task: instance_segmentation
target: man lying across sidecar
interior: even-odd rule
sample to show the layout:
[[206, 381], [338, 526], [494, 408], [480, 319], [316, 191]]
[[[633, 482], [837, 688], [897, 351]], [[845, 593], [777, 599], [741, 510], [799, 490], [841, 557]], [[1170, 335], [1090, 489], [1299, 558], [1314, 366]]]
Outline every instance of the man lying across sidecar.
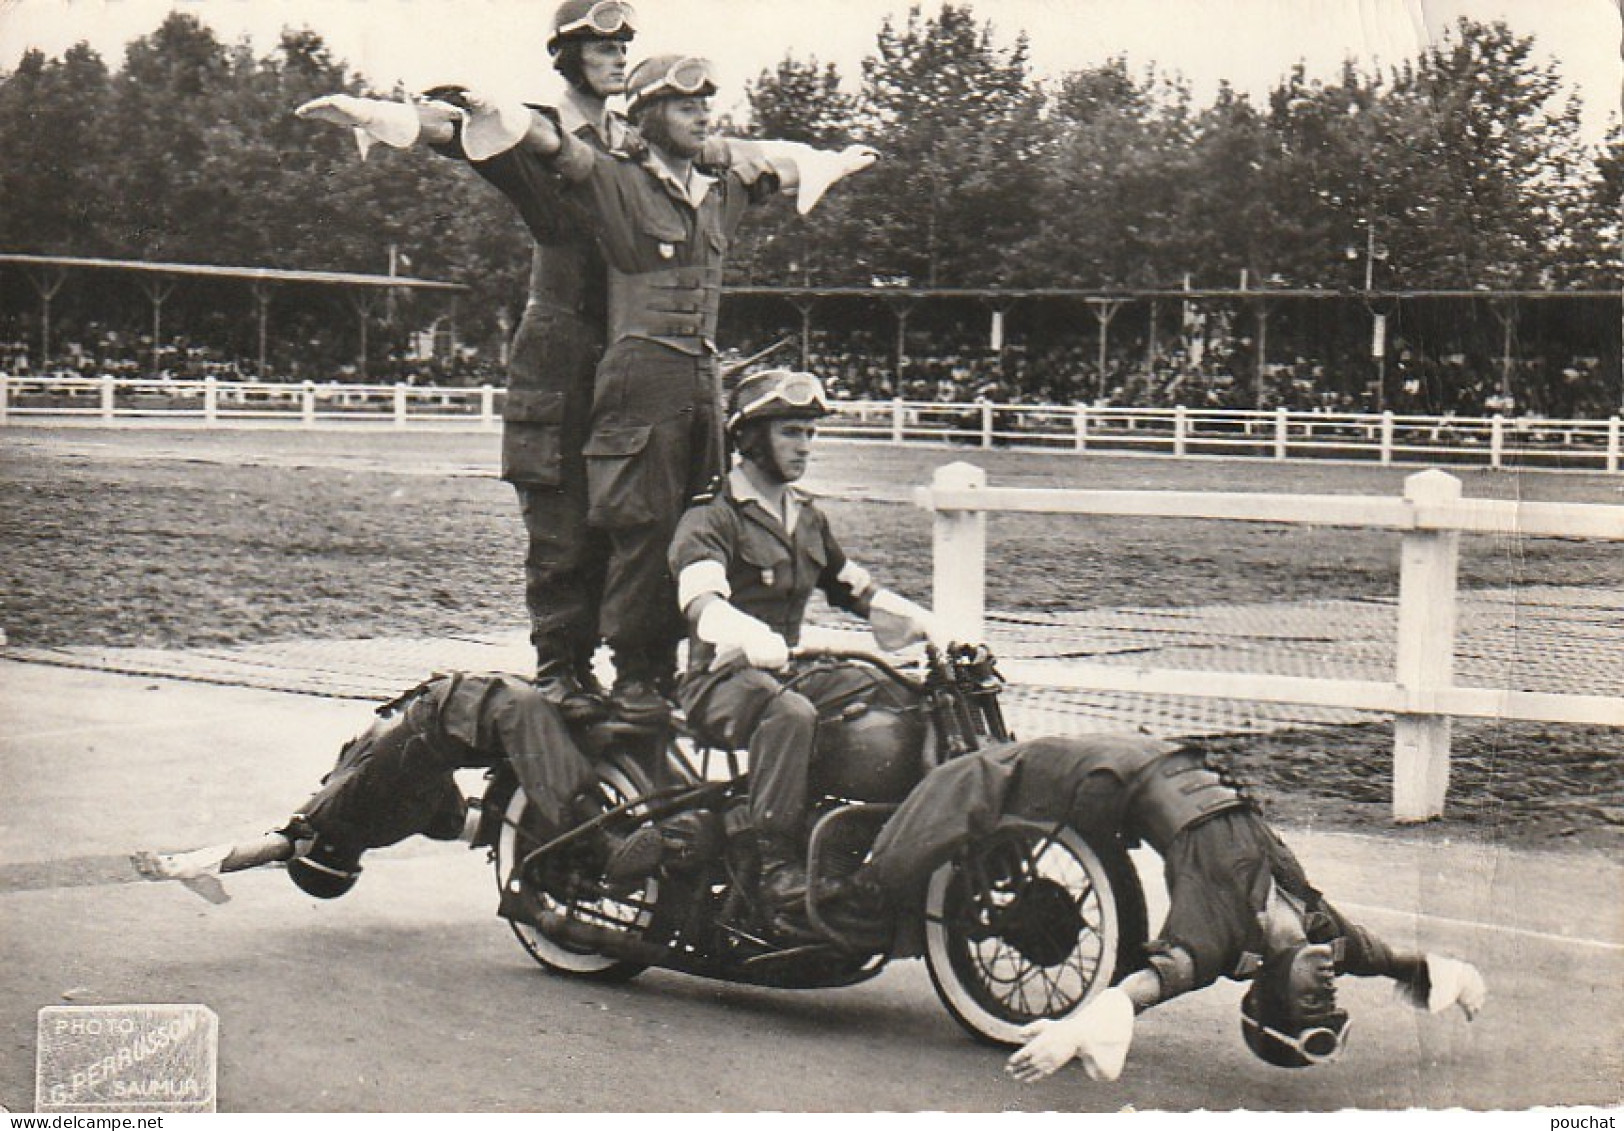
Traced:
[[[601, 812], [593, 763], [579, 749], [556, 704], [526, 679], [503, 673], [461, 673], [435, 676], [377, 709], [373, 723], [342, 747], [336, 763], [315, 793], [277, 829], [238, 841], [179, 852], [142, 851], [131, 856], [136, 869], [148, 879], [184, 881], [218, 900], [217, 875], [284, 862], [295, 885], [321, 899], [335, 898], [352, 889], [362, 872], [361, 855], [419, 834], [433, 839], [489, 842], [499, 817], [466, 800], [453, 775], [457, 769], [501, 767], [521, 784], [544, 826], [558, 833]], [[624, 844], [601, 831], [581, 848], [595, 850], [605, 865]]]

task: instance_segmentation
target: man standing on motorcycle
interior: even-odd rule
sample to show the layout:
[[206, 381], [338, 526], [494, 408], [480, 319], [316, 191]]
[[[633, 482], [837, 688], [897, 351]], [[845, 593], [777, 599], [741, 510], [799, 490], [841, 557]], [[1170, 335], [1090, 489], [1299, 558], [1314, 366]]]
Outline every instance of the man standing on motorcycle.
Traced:
[[[549, 164], [516, 146], [495, 152], [483, 137], [463, 138], [470, 111], [465, 92], [438, 87], [426, 100], [410, 103], [331, 94], [298, 107], [299, 117], [354, 128], [364, 144], [426, 145], [460, 160], [506, 195], [524, 219], [532, 239], [529, 295], [509, 352], [507, 395], [503, 403], [502, 478], [514, 484], [527, 534], [525, 594], [537, 664], [535, 681], [575, 723], [603, 716], [604, 704], [593, 672], [607, 547], [603, 533], [588, 526], [584, 455], [596, 367], [604, 351], [607, 310], [605, 264], [588, 228], [564, 208]], [[634, 9], [622, 0], [564, 0], [555, 11], [546, 48], [564, 85], [552, 105], [533, 108], [556, 116], [561, 129], [603, 152], [625, 147], [631, 134], [626, 120], [607, 105], [625, 90], [628, 48], [636, 33]]]
[[929, 611], [877, 585], [866, 570], [846, 556], [812, 497], [793, 485], [805, 474], [818, 420], [829, 412], [820, 381], [810, 373], [777, 369], [746, 375], [733, 393], [726, 427], [740, 458], [717, 492], [684, 514], [668, 555], [681, 609], [690, 627], [689, 663], [677, 693], [692, 728], [706, 740], [729, 749], [748, 748], [751, 781], [748, 811], [760, 852], [763, 897], [780, 930], [794, 931], [807, 889], [804, 857], [810, 774], [819, 709], [816, 691], [788, 689], [790, 649], [798, 643], [808, 599], [819, 588], [833, 605], [869, 619], [880, 647], [892, 650], [939, 635]]
[[[546, 827], [561, 832], [590, 811], [596, 814], [594, 768], [576, 746], [556, 704], [545, 691], [514, 675], [490, 673], [437, 676], [378, 709], [378, 717], [364, 733], [346, 743], [321, 788], [281, 827], [250, 840], [174, 853], [139, 852], [131, 858], [138, 872], [150, 879], [202, 883], [199, 893], [211, 898], [213, 876], [283, 862], [296, 886], [317, 898], [335, 898], [352, 888], [360, 875], [362, 853], [418, 835], [442, 840], [469, 839], [479, 844], [481, 811], [467, 804], [452, 775], [459, 768], [488, 768], [508, 761]], [[605, 842], [595, 846], [605, 858], [617, 845]]]
[[868, 166], [878, 155], [861, 145], [831, 155], [797, 143], [721, 141], [712, 136], [711, 98], [717, 90], [714, 69], [705, 58], [664, 55], [642, 60], [627, 77], [627, 114], [639, 137], [622, 151], [606, 153], [561, 128], [553, 117], [525, 106], [475, 100], [463, 131], [464, 146], [474, 137], [495, 152], [518, 147], [552, 162], [572, 205], [587, 217], [608, 268], [608, 346], [597, 368], [588, 439], [584, 447], [589, 524], [607, 535], [607, 564], [598, 624], [615, 657], [616, 677], [610, 700], [627, 722], [663, 721], [683, 630], [666, 564], [666, 551], [683, 510], [725, 469], [715, 337], [727, 250], [748, 209], [779, 192], [795, 192], [800, 210], [808, 211], [832, 182]]
[[1026, 1046], [1009, 1058], [1008, 1071], [1023, 1082], [1042, 1079], [1076, 1056], [1094, 1079], [1116, 1079], [1126, 1058], [1137, 1013], [1225, 978], [1251, 981], [1242, 1004], [1242, 1036], [1253, 1053], [1276, 1067], [1304, 1067], [1338, 1057], [1348, 1035], [1348, 1014], [1336, 1006], [1335, 977], [1340, 974], [1391, 977], [1409, 1001], [1436, 1014], [1457, 1004], [1470, 1020], [1487, 998], [1478, 970], [1453, 958], [1398, 952], [1338, 912], [1309, 881], [1300, 863], [1244, 793], [1194, 751], [1132, 734], [1048, 738], [994, 747], [943, 764], [926, 776], [882, 829], [868, 863], [827, 898], [874, 913], [890, 902], [908, 898], [954, 849], [1012, 816], [1054, 826], [1067, 825], [1092, 838], [1116, 837], [1147, 843], [1162, 856], [1171, 906], [1159, 938], [1149, 943], [1147, 963], [1068, 1018], [1029, 1026]]

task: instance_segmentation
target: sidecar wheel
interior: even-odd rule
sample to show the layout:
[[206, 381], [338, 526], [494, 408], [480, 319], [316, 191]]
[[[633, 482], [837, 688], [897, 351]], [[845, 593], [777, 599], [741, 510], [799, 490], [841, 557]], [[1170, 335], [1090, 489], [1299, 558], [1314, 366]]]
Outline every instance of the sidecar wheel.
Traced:
[[[494, 862], [499, 893], [510, 885], [526, 899], [534, 901], [537, 910], [575, 915], [595, 924], [634, 934], [646, 926], [657, 896], [657, 880], [649, 879], [640, 890], [621, 897], [604, 897], [586, 901], [567, 901], [520, 880], [514, 873], [519, 860], [545, 841], [523, 789], [516, 785], [505, 807], [505, 817], [495, 844]], [[509, 925], [527, 953], [549, 973], [598, 982], [616, 983], [630, 980], [647, 968], [645, 964], [615, 959], [575, 944], [553, 938], [539, 926], [510, 919]], [[620, 766], [599, 766], [599, 790], [607, 808], [643, 793]]]
[[936, 991], [951, 1015], [979, 1041], [1007, 1046], [1020, 1044], [1019, 1031], [1034, 1020], [1065, 1017], [1138, 966], [1148, 932], [1142, 887], [1124, 848], [1117, 842], [1096, 846], [1069, 827], [1052, 835], [1048, 827], [1006, 816], [991, 834], [933, 873], [926, 892], [926, 961]]

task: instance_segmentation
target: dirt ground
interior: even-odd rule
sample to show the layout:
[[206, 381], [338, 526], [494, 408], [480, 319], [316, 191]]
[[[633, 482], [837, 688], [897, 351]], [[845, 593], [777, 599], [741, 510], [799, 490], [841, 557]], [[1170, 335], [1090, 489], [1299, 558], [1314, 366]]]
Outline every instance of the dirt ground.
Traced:
[[[12, 645], [195, 647], [286, 639], [455, 634], [522, 624], [523, 531], [510, 487], [495, 479], [495, 435], [366, 435], [10, 428], [0, 437], [0, 624]], [[1383, 597], [1397, 591], [1397, 538], [1391, 534], [1186, 521], [1002, 516], [990, 522], [988, 606], [1014, 611]], [[842, 445], [822, 448], [812, 482], [835, 495], [826, 505], [843, 542], [898, 590], [923, 595], [930, 587], [930, 517], [907, 501], [907, 492], [950, 458], [974, 459], [997, 485], [1397, 494], [1410, 469], [967, 452]], [[1610, 849], [1624, 845], [1624, 734], [1615, 729], [1459, 722], [1448, 819], [1425, 832]], [[1391, 726], [1370, 724], [1216, 742], [1284, 820], [1370, 829], [1386, 822]], [[1532, 585], [1618, 586], [1624, 578], [1616, 544], [1551, 539], [1512, 541], [1487, 537], [1463, 539], [1460, 583], [1469, 588]], [[1617, 504], [1622, 500], [1617, 476], [1460, 471], [1466, 496]]]

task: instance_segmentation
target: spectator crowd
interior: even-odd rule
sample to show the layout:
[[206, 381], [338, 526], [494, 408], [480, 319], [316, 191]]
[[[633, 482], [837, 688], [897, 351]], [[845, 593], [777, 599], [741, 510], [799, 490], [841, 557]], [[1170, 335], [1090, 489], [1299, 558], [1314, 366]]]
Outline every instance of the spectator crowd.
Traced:
[[[1434, 356], [1399, 341], [1388, 363], [1383, 396], [1378, 390], [1373, 363], [1366, 359], [1296, 357], [1266, 365], [1260, 389], [1255, 363], [1244, 347], [1194, 346], [1180, 339], [1152, 354], [1143, 341], [1128, 340], [1109, 353], [1102, 381], [1096, 340], [1010, 337], [999, 351], [961, 335], [931, 330], [909, 330], [899, 379], [895, 337], [867, 329], [813, 331], [808, 361], [837, 399], [1042, 405], [1099, 404], [1116, 407], [1285, 408], [1295, 411], [1358, 412], [1392, 411], [1422, 415], [1537, 415], [1560, 419], [1605, 417], [1618, 410], [1597, 357], [1575, 357], [1556, 367], [1542, 358], [1515, 360], [1508, 376], [1497, 359], [1472, 359], [1460, 354]], [[504, 384], [502, 359], [466, 346], [436, 350], [431, 357], [380, 349], [363, 372], [355, 361], [334, 361], [339, 343], [316, 340], [287, 360], [288, 343], [277, 343], [277, 363], [261, 376], [256, 359], [240, 357], [180, 334], [166, 340], [155, 354], [151, 336], [91, 323], [54, 330], [56, 346], [46, 364], [37, 361], [37, 329], [15, 325], [0, 337], [0, 371], [15, 376], [114, 377], [174, 380], [362, 382], [461, 387]], [[723, 362], [748, 357], [769, 338], [730, 352]]]

